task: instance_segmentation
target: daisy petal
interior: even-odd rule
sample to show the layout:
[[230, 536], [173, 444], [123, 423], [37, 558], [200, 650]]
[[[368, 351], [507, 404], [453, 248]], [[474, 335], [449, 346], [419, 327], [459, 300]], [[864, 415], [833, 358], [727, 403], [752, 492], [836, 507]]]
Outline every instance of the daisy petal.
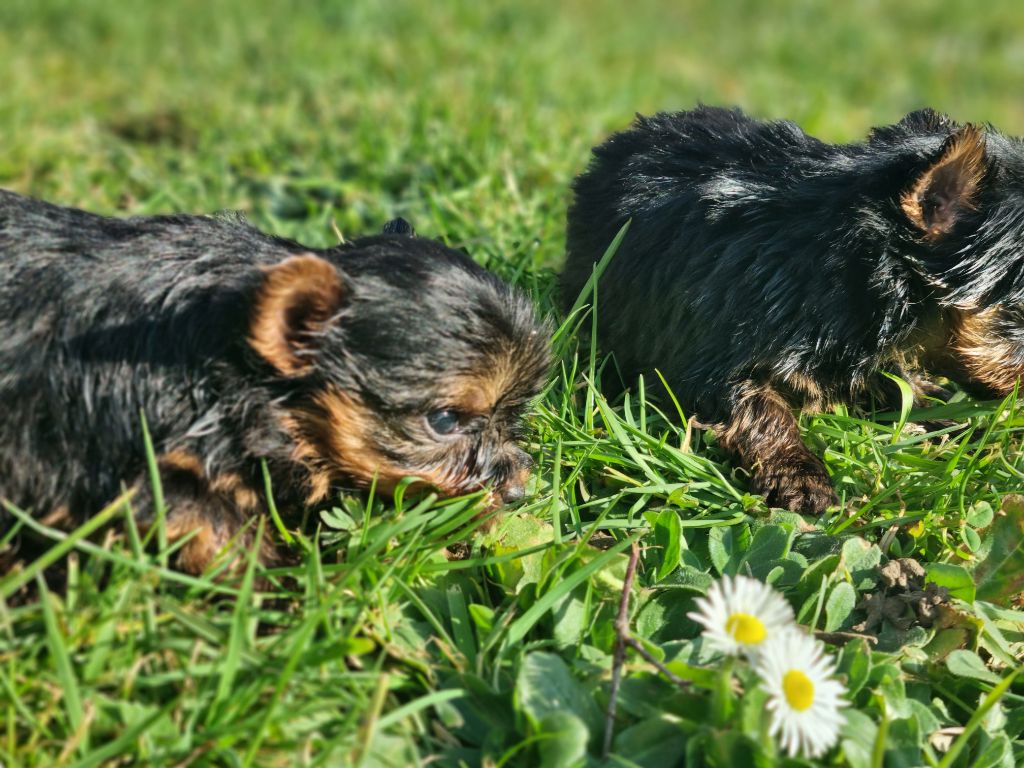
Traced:
[[702, 636], [706, 646], [727, 655], [743, 654], [753, 659], [757, 656], [759, 647], [781, 629], [793, 625], [794, 615], [791, 606], [781, 595], [764, 583], [744, 576], [725, 576], [710, 587], [706, 596], [695, 600], [696, 610], [688, 616], [704, 628]]
[[769, 697], [766, 708], [771, 717], [769, 733], [791, 757], [799, 753], [812, 758], [821, 756], [837, 742], [843, 720], [838, 711], [848, 703], [842, 698], [846, 689], [835, 677], [835, 662], [826, 653], [822, 643], [796, 627], [791, 627], [775, 633], [761, 645], [756, 662], [756, 670]]

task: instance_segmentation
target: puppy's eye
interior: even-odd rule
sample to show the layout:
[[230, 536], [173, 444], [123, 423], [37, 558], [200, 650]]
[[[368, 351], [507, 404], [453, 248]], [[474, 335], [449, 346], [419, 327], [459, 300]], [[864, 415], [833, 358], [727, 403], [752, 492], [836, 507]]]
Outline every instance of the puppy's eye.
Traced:
[[427, 417], [427, 421], [431, 429], [439, 435], [449, 435], [459, 430], [460, 425], [462, 420], [459, 412], [447, 409], [430, 413]]

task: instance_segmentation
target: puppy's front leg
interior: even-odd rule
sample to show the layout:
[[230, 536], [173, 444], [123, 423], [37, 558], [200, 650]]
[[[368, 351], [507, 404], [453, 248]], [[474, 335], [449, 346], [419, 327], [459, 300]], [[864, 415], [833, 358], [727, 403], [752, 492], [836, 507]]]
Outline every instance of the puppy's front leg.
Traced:
[[[165, 526], [169, 543], [191, 536], [176, 553], [176, 568], [188, 573], [199, 574], [205, 571], [221, 553], [231, 549], [229, 572], [236, 572], [244, 562], [245, 553], [252, 544], [256, 529], [252, 519], [262, 511], [262, 504], [257, 493], [235, 473], [224, 473], [211, 477], [207, 475], [198, 457], [186, 451], [176, 450], [160, 456], [158, 464], [167, 510]], [[154, 524], [154, 509], [148, 478], [140, 481], [141, 498], [136, 501], [138, 523], [144, 531]], [[264, 565], [279, 563], [281, 557], [265, 535], [258, 557]]]
[[767, 385], [747, 380], [733, 392], [731, 417], [718, 431], [720, 441], [725, 448], [737, 455], [742, 465], [752, 472], [753, 490], [764, 495], [770, 505], [797, 512], [818, 514], [837, 502], [829, 476], [822, 461], [803, 444], [793, 412], [784, 399]]

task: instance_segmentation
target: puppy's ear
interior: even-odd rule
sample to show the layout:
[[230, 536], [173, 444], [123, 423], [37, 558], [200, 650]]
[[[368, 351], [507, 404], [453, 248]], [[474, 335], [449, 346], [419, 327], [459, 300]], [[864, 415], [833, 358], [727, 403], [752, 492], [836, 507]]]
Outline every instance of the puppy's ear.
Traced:
[[403, 218], [399, 217], [385, 223], [382, 229], [382, 234], [404, 235], [412, 237], [416, 235], [414, 226]]
[[341, 306], [345, 295], [345, 284], [337, 269], [326, 260], [311, 254], [291, 256], [279, 263], [264, 270], [263, 280], [257, 291], [250, 318], [249, 342], [256, 352], [281, 373], [287, 376], [298, 376], [308, 372], [312, 365], [310, 354], [318, 344], [318, 335]]
[[946, 139], [935, 161], [917, 179], [913, 185], [901, 198], [902, 209], [913, 225], [923, 232], [927, 239], [936, 239], [951, 231], [966, 212], [975, 209], [975, 199], [987, 169], [984, 134], [973, 125], [967, 125]]

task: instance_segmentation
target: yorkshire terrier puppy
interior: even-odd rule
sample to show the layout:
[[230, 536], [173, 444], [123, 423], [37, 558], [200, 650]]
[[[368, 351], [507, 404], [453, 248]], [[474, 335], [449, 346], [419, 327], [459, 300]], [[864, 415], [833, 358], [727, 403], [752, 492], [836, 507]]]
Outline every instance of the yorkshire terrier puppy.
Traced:
[[[406, 221], [391, 222], [387, 234], [362, 238], [322, 251], [261, 233], [236, 219], [181, 215], [110, 219], [0, 191], [0, 497], [52, 525], [74, 525], [116, 497], [124, 485], [136, 489], [132, 507], [143, 529], [154, 522], [139, 413], [148, 422], [168, 509], [165, 528], [171, 541], [193, 534], [177, 553], [178, 568], [199, 573], [233, 540], [245, 544], [266, 504], [260, 461], [268, 465], [276, 501], [281, 508], [320, 504], [338, 488], [375, 486], [386, 493], [408, 475], [448, 496], [489, 488], [494, 504], [522, 497], [532, 461], [517, 444], [524, 408], [539, 391], [549, 365], [548, 338], [529, 300], [462, 254], [438, 243], [413, 237]], [[269, 544], [260, 556], [273, 563], [276, 550]], [[0, 510], [0, 529], [9, 526], [12, 517]]]
[[793, 122], [759, 122], [736, 110], [703, 107], [690, 111], [644, 117], [596, 148], [590, 168], [576, 179], [567, 228], [568, 256], [562, 284], [566, 304], [573, 303], [609, 243], [628, 219], [632, 225], [599, 282], [596, 306], [599, 342], [628, 377], [658, 369], [689, 411], [717, 428], [720, 442], [751, 472], [753, 487], [773, 505], [816, 514], [837, 502], [826, 466], [802, 442], [792, 408], [818, 410], [831, 404], [857, 401], [888, 372], [918, 383], [921, 372], [945, 375], [984, 397], [1010, 393], [1024, 370], [1024, 143], [987, 128], [963, 125], [930, 110], [915, 111], [893, 126], [875, 129], [864, 142], [833, 146], [807, 135]]

